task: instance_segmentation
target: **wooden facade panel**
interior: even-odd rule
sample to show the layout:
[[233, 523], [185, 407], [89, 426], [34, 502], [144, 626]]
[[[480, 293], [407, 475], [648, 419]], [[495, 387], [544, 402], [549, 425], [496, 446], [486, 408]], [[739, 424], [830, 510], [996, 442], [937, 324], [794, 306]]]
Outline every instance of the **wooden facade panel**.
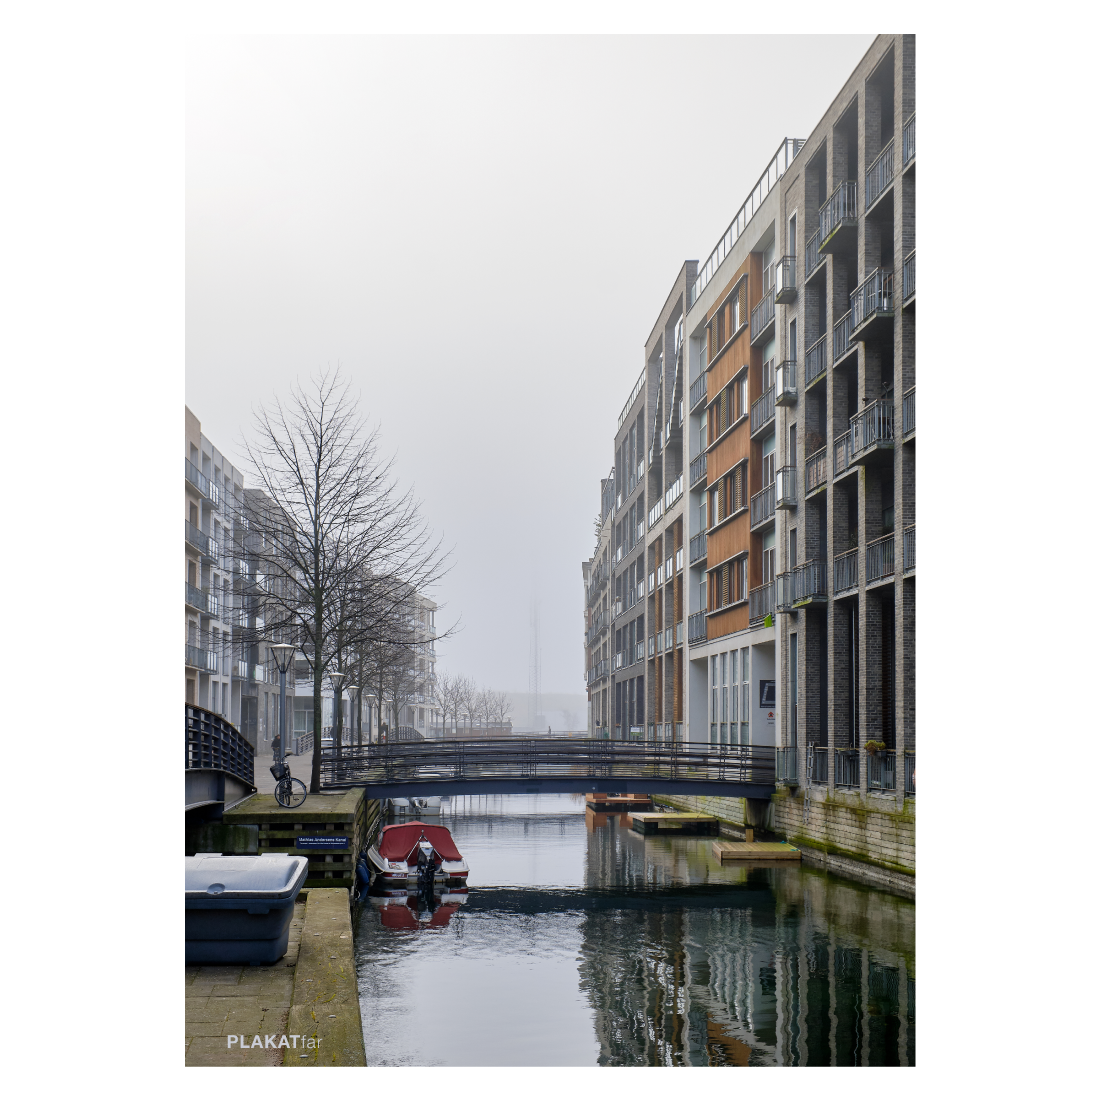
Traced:
[[741, 426], [733, 430], [708, 456], [707, 463], [708, 467], [707, 474], [708, 486], [740, 462], [750, 457], [750, 441], [749, 424], [746, 420]]
[[727, 610], [709, 617], [707, 621], [707, 636], [708, 640], [748, 629], [748, 604], [740, 604]]
[[747, 513], [737, 517], [708, 536], [707, 557], [709, 568], [749, 549], [749, 517]]

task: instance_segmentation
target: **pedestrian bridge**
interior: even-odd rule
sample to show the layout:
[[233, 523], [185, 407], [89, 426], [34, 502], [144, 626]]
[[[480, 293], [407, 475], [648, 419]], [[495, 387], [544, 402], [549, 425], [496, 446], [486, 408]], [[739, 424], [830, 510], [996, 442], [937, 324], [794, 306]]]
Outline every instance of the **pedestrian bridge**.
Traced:
[[404, 742], [323, 750], [321, 773], [322, 789], [365, 788], [369, 798], [478, 794], [615, 792], [712, 795], [768, 799], [775, 790], [775, 749], [771, 746], [711, 746], [703, 744], [540, 737], [512, 738], [476, 740], [432, 740]]

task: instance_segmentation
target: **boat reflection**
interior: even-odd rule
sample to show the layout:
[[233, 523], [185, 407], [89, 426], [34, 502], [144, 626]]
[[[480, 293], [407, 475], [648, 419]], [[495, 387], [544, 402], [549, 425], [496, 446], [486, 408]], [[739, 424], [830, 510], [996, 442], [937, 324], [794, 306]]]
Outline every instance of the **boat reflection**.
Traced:
[[410, 930], [446, 927], [458, 909], [468, 901], [468, 889], [460, 888], [420, 892], [401, 889], [385, 889], [375, 887], [366, 895], [370, 905], [378, 911], [383, 928]]

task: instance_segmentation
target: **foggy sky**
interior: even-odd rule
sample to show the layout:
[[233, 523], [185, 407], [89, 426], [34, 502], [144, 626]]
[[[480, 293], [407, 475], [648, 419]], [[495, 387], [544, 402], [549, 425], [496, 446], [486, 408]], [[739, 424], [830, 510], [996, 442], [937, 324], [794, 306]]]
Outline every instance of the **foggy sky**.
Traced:
[[616, 418], [643, 364], [644, 344], [683, 261], [705, 259], [784, 137], [807, 137], [873, 39], [865, 35], [820, 37], [446, 38], [244, 38], [192, 41], [187, 71], [187, 402], [214, 445], [239, 462], [252, 408], [322, 366], [339, 364], [353, 380], [405, 487], [412, 486], [436, 532], [454, 547], [453, 568], [433, 596], [446, 605], [436, 620], [444, 627], [461, 618], [462, 632], [440, 647], [439, 667], [503, 690], [527, 688], [530, 602], [540, 604], [543, 691], [583, 694], [582, 561], [592, 554], [601, 478], [610, 470]]

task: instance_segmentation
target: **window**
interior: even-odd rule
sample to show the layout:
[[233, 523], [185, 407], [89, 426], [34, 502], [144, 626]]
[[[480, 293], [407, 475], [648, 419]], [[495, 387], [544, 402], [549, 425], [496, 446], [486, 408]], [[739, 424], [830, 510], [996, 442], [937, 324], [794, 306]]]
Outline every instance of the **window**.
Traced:
[[797, 466], [797, 425], [792, 423], [789, 428], [788, 457], [787, 465]]
[[750, 724], [749, 720], [750, 710], [750, 670], [749, 647], [741, 649], [742, 661], [741, 712], [741, 733], [740, 744], [745, 745], [751, 744]]
[[790, 216], [788, 227], [788, 246], [787, 251], [790, 256], [797, 256], [797, 213]]
[[727, 672], [727, 654], [723, 652], [720, 656], [721, 684], [721, 697], [720, 732], [719, 737], [720, 743], [724, 745], [728, 743], [728, 695]]
[[793, 318], [790, 322], [787, 354], [787, 358], [793, 360], [797, 359], [797, 350], [798, 346], [797, 341], [797, 318]]
[[748, 381], [747, 374], [740, 379], [738, 384], [739, 398], [739, 416], [747, 415], [749, 410], [748, 399]]
[[711, 656], [711, 708], [710, 741], [712, 745], [717, 744], [718, 693], [718, 656]]
[[787, 565], [788, 569], [793, 569], [797, 563], [797, 529], [793, 527], [788, 531], [788, 552]]

